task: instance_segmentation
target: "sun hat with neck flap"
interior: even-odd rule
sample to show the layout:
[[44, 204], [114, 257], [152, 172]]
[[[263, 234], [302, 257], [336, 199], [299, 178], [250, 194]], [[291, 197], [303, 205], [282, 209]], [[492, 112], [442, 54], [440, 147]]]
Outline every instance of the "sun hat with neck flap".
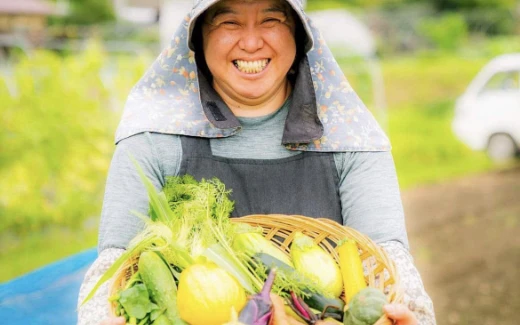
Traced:
[[[201, 63], [200, 53], [195, 54], [197, 47], [194, 41], [196, 31], [197, 19], [209, 8], [220, 0], [195, 0], [193, 8], [183, 21], [173, 36], [169, 45], [160, 54], [129, 94], [119, 126], [116, 132], [116, 143], [130, 136], [145, 132], [151, 132], [209, 138], [229, 137], [240, 131], [242, 125], [210, 85]], [[360, 99], [350, 85], [319, 32], [305, 12], [301, 0], [280, 0], [288, 3], [300, 21], [302, 36], [296, 39], [302, 53], [295, 63], [296, 71], [293, 77], [294, 88], [288, 115], [286, 120], [282, 144], [291, 150], [333, 152], [364, 151], [389, 151], [391, 147], [388, 139], [373, 116]]]

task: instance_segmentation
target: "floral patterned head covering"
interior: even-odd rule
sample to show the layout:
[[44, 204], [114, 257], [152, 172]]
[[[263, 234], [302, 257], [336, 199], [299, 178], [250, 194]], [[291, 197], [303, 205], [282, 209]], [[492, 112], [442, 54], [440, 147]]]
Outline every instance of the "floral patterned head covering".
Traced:
[[[122, 118], [116, 133], [116, 143], [133, 135], [144, 132], [152, 132], [210, 138], [229, 137], [240, 131], [241, 127], [238, 121], [210, 86], [196, 64], [194, 48], [191, 38], [196, 20], [202, 13], [220, 0], [195, 0], [193, 9], [181, 24], [172, 38], [170, 45], [162, 51], [156, 60], [132, 90], [128, 97]], [[297, 150], [332, 152], [361, 151], [390, 151], [390, 142], [372, 115], [351, 87], [317, 29], [304, 11], [301, 0], [286, 0], [294, 10], [301, 21], [305, 35], [303, 47], [305, 53], [300, 61], [282, 142], [288, 149]]]

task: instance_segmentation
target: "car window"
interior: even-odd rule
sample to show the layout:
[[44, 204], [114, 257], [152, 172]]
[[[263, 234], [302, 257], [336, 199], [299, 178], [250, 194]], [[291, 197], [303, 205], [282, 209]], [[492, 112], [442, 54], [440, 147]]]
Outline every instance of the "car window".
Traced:
[[482, 90], [483, 92], [500, 90], [503, 91], [511, 90], [516, 91], [520, 90], [520, 77], [519, 79], [520, 71], [505, 71], [503, 72], [499, 72], [492, 76], [488, 81]]

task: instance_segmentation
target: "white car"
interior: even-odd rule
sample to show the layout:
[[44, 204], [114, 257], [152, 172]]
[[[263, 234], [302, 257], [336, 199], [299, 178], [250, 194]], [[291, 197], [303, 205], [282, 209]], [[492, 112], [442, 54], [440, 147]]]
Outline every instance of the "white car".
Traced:
[[475, 150], [486, 150], [491, 158], [496, 161], [502, 161], [510, 159], [519, 154], [520, 142], [520, 53], [499, 56], [488, 63], [478, 74], [470, 84], [465, 93], [457, 100], [454, 120], [452, 124], [453, 131], [460, 140]]

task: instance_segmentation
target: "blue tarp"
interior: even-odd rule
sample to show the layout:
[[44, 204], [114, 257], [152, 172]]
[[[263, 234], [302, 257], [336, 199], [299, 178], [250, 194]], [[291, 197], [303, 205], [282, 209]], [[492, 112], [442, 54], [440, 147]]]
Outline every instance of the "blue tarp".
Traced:
[[0, 284], [0, 324], [5, 325], [66, 325], [77, 324], [77, 300], [79, 289], [85, 273], [97, 256], [97, 249], [91, 249], [51, 264], [6, 283]]

